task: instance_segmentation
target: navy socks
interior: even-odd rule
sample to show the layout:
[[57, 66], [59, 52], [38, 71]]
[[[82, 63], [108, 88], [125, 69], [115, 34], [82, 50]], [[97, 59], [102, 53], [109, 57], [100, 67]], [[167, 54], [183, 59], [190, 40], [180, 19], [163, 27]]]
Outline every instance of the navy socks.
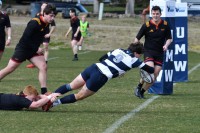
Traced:
[[68, 92], [72, 90], [69, 84], [67, 84], [60, 86], [55, 92], [55, 93], [59, 93], [63, 94]]

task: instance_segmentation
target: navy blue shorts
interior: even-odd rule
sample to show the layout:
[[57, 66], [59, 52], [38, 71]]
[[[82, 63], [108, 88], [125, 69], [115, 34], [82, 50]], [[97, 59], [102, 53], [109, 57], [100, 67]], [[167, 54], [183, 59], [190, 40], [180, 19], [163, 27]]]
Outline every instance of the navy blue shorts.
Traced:
[[108, 78], [103, 74], [99, 71], [98, 67], [94, 64], [84, 70], [81, 74], [83, 78], [86, 83], [87, 88], [92, 91], [95, 92], [97, 92], [108, 80]]

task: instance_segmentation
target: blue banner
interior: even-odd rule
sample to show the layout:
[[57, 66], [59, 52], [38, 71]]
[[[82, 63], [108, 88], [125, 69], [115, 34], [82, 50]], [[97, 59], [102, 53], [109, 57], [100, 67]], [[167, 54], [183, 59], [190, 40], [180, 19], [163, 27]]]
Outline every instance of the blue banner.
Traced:
[[173, 83], [176, 82], [183, 82], [188, 80], [188, 40], [187, 35], [188, 37], [187, 16], [187, 3], [175, 3], [175, 1], [150, 0], [150, 9], [159, 3], [158, 7], [159, 6], [160, 6], [162, 11], [162, 19], [167, 21], [171, 29], [172, 37], [173, 37], [173, 41], [164, 55], [164, 60], [162, 69], [159, 74], [155, 82], [148, 91], [149, 93], [160, 94], [172, 94], [173, 92]]
[[174, 54], [174, 77], [173, 81], [176, 82], [181, 82], [188, 81], [188, 40], [187, 35], [188, 37], [187, 17], [175, 17], [175, 32], [173, 36], [174, 40], [175, 49]]

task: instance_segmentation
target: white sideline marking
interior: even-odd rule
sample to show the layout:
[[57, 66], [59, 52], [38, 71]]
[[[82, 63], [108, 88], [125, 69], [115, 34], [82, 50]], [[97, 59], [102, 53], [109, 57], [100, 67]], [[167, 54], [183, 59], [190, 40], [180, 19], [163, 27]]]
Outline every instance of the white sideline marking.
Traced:
[[83, 52], [78, 53], [79, 55], [89, 53], [92, 51], [85, 51]]
[[142, 104], [135, 109], [130, 112], [122, 117], [114, 123], [108, 128], [102, 133], [112, 133], [121, 125], [130, 118], [134, 116], [136, 113], [140, 111], [146, 107], [152, 102], [160, 96], [152, 96], [151, 98], [147, 100]]
[[[135, 109], [134, 109], [127, 114], [123, 116], [114, 123], [102, 133], [113, 133], [116, 129], [120, 127], [120, 125], [121, 125], [126, 121], [132, 117], [136, 115], [136, 113], [140, 111], [146, 107], [155, 100], [161, 96], [156, 95], [158, 96], [153, 96], [147, 100], [142, 104], [140, 105]], [[195, 66], [188, 71], [188, 75], [189, 74], [191, 73], [199, 67], [200, 67], [200, 62], [199, 64]]]
[[53, 58], [49, 58], [48, 61], [51, 60], [53, 60], [58, 58], [60, 57], [51, 57]]

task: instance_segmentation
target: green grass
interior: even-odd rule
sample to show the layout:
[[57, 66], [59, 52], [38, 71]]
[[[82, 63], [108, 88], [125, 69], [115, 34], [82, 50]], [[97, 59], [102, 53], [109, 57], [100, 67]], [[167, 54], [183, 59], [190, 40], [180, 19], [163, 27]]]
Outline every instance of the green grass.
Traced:
[[[0, 111], [0, 133], [44, 133], [48, 132], [55, 133], [102, 133], [107, 128], [120, 118], [139, 106], [141, 104], [147, 100], [142, 100], [133, 96], [133, 89], [136, 85], [139, 77], [138, 70], [134, 69], [129, 72], [123, 77], [114, 79], [110, 81], [96, 94], [84, 100], [74, 104], [57, 106], [48, 112], [43, 112], [39, 109], [34, 111]], [[177, 132], [186, 133], [190, 132], [195, 133], [199, 133], [200, 129], [199, 125], [200, 121], [199, 97], [200, 89], [199, 90], [200, 82], [199, 77], [200, 71], [198, 69], [189, 75], [189, 81], [184, 83], [179, 83], [175, 85], [173, 94], [161, 96], [144, 109], [139, 112], [133, 117], [120, 126], [115, 132], [120, 133], [175, 133]], [[61, 49], [57, 50], [50, 50], [50, 60], [48, 63], [48, 85], [49, 91], [53, 91], [61, 85], [68, 83], [84, 69], [91, 64], [97, 62], [98, 58], [103, 54], [107, 52], [103, 51], [91, 51], [85, 54], [80, 54], [80, 59], [77, 63], [71, 61], [73, 57], [71, 49]], [[29, 63], [28, 61], [21, 64], [19, 68], [0, 82], [2, 93], [15, 93], [23, 89], [24, 86], [29, 85], [33, 85], [39, 89], [39, 85], [37, 77], [38, 69], [28, 69], [24, 67]], [[191, 68], [199, 63], [198, 54], [193, 52], [189, 52], [189, 70]], [[1, 61], [0, 69], [6, 66], [8, 60], [13, 53], [13, 49], [6, 49], [5, 53]], [[154, 95], [146, 94], [147, 99]], [[85, 51], [81, 51], [80, 53], [87, 52]]]

